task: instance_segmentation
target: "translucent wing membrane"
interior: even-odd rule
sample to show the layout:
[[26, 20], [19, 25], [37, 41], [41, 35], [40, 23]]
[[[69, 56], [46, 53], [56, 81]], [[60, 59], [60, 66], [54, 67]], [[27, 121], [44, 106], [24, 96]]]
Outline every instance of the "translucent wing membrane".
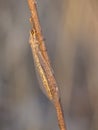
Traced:
[[37, 75], [40, 85], [40, 87], [45, 95], [51, 100], [55, 100], [53, 99], [57, 98], [55, 99], [59, 98], [58, 90], [56, 82], [54, 77], [53, 72], [50, 66], [47, 62], [45, 58], [44, 58], [42, 54], [42, 50], [40, 50], [38, 40], [37, 42], [36, 34], [37, 33], [33, 32], [31, 34], [31, 40], [32, 38], [31, 42], [32, 42], [31, 46], [33, 49], [33, 54], [35, 66]]
[[32, 50], [33, 54], [34, 62], [35, 66], [37, 75], [40, 85], [40, 87], [45, 95], [51, 100], [52, 100], [52, 95], [51, 90], [50, 90], [48, 81], [45, 73], [42, 67], [42, 65], [40, 61], [42, 59], [38, 59], [40, 58], [38, 55], [38, 51], [41, 51], [37, 49], [39, 49], [38, 45], [39, 47], [38, 42], [39, 41], [37, 41], [35, 33], [31, 33], [30, 36], [31, 47], [34, 49], [32, 49], [33, 51]]
[[51, 65], [50, 67], [44, 58], [41, 52], [39, 51], [38, 50], [38, 54], [39, 60], [40, 62], [44, 72], [45, 72], [45, 75], [47, 79], [50, 91], [52, 96], [54, 100], [57, 99], [58, 101], [59, 97], [59, 93], [58, 89], [57, 84], [54, 77], [53, 69], [51, 69]]

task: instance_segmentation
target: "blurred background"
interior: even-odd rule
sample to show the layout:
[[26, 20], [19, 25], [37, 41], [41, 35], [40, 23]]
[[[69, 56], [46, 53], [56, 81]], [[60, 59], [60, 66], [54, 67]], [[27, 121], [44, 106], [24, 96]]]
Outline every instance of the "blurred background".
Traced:
[[[48, 52], [55, 75], [59, 87], [64, 111], [65, 119], [67, 126], [67, 130], [98, 130], [98, 1], [96, 0], [37, 0], [37, 3], [40, 21], [42, 29], [45, 39]], [[29, 42], [29, 33], [31, 26], [29, 22], [30, 14], [27, 2], [26, 0], [0, 0], [0, 130], [59, 130], [57, 122], [56, 114], [55, 110], [53, 106], [39, 88], [39, 84], [36, 75], [30, 47]]]

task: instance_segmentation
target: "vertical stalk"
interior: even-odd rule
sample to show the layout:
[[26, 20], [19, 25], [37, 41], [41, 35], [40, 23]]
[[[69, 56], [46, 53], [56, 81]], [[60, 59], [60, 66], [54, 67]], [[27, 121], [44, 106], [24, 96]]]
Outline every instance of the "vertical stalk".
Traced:
[[66, 127], [64, 121], [64, 117], [62, 108], [60, 100], [60, 97], [58, 93], [58, 87], [53, 73], [51, 68], [50, 61], [48, 57], [48, 56], [45, 45], [43, 38], [42, 32], [41, 29], [39, 20], [37, 11], [36, 4], [35, 0], [28, 0], [29, 7], [31, 12], [31, 23], [33, 26], [33, 28], [30, 34], [30, 43], [33, 55], [33, 56], [35, 63], [37, 69], [39, 74], [40, 79], [42, 82], [45, 90], [46, 90], [48, 97], [50, 97], [50, 101], [52, 101], [55, 107], [57, 115], [58, 121], [58, 123], [60, 130], [66, 130]]
[[60, 130], [66, 130], [66, 128], [64, 120], [64, 116], [62, 107], [60, 99], [58, 102], [57, 100], [54, 104], [56, 111], [58, 120], [58, 124], [60, 128]]

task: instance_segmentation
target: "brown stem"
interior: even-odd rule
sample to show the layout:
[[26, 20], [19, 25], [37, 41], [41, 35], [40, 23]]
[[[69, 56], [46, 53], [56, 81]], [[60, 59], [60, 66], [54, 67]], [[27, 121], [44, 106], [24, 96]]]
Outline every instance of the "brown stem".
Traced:
[[[39, 20], [36, 6], [35, 0], [28, 0], [29, 8], [30, 6], [31, 16], [31, 23], [33, 26], [34, 32], [31, 32], [31, 40], [32, 46], [31, 44], [32, 51], [35, 57], [35, 53], [37, 58], [34, 58], [37, 65], [41, 79], [42, 80], [44, 80], [43, 83], [46, 81], [47, 81], [47, 84], [50, 91], [52, 95], [53, 99], [52, 98], [55, 107], [56, 109], [57, 114], [58, 122], [60, 129], [61, 130], [66, 130], [66, 127], [64, 121], [64, 117], [62, 108], [61, 103], [59, 99], [60, 97], [58, 95], [58, 88], [56, 82], [56, 81], [52, 72], [49, 71], [51, 71], [51, 67], [50, 63], [46, 49], [45, 44], [44, 42], [42, 33]], [[36, 49], [36, 44], [40, 45], [39, 46], [39, 48], [37, 48], [37, 50]], [[41, 51], [39, 52], [43, 55], [38, 55], [38, 53], [36, 51]], [[42, 75], [44, 75], [45, 78], [43, 79]], [[36, 40], [39, 42], [35, 43], [35, 41]], [[40, 68], [42, 71], [39, 70]]]
[[43, 38], [44, 40], [42, 33], [39, 20], [37, 11], [36, 2], [35, 0], [28, 0], [29, 7], [31, 12], [31, 23], [35, 30], [37, 35], [37, 39], [38, 39], [40, 46], [41, 51], [42, 49], [42, 53], [48, 64], [50, 65], [50, 62], [46, 52], [46, 49], [45, 44]]
[[61, 101], [59, 101], [61, 100], [57, 101], [54, 103], [56, 110], [58, 121], [58, 125], [59, 123], [60, 130], [66, 130], [66, 128], [64, 120], [64, 116], [62, 108]]
[[28, 0], [29, 7], [31, 12], [31, 21], [33, 22], [33, 26], [34, 26], [39, 40], [42, 42], [43, 42], [43, 38], [41, 29], [39, 20], [36, 6], [36, 1], [34, 0]]

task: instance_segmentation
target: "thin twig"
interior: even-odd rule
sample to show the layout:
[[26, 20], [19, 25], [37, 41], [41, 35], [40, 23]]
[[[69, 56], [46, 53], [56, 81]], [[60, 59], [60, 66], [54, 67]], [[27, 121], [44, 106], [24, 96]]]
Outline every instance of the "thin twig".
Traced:
[[44, 42], [42, 33], [39, 20], [38, 16], [37, 11], [35, 0], [28, 0], [29, 8], [30, 6], [31, 16], [31, 23], [33, 26], [33, 28], [31, 32], [30, 33], [30, 42], [32, 51], [35, 64], [35, 65], [37, 69], [38, 74], [43, 85], [43, 92], [44, 90], [46, 94], [53, 103], [56, 109], [57, 114], [58, 122], [60, 129], [61, 130], [66, 130], [66, 127], [64, 121], [64, 117], [62, 108], [60, 100], [59, 92], [58, 91], [58, 87], [53, 73], [50, 63], [46, 49], [45, 44]]
[[49, 59], [45, 51], [46, 49], [44, 42], [41, 29], [39, 20], [36, 6], [36, 1], [34, 0], [28, 0], [29, 7], [31, 12], [31, 21], [32, 25], [35, 29], [37, 36], [37, 38], [39, 42], [41, 50], [44, 50], [42, 53], [45, 59], [47, 60], [48, 64], [50, 64], [49, 61]]

